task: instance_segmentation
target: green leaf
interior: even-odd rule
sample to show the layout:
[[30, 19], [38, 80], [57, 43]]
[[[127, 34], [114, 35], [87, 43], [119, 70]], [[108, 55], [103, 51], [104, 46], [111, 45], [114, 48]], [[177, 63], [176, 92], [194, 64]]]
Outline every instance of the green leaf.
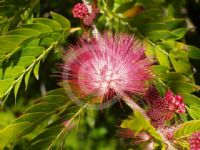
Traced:
[[10, 78], [15, 78], [19, 76], [19, 74], [20, 76], [22, 72], [23, 73], [25, 69], [23, 66], [17, 66], [13, 67], [10, 67], [6, 68], [5, 72], [4, 73], [3, 78], [4, 80]]
[[[28, 38], [27, 36], [17, 35], [6, 35], [4, 36], [0, 36], [0, 41], [5, 41], [13, 43], [15, 46], [15, 47], [22, 43], [22, 42]], [[1, 50], [3, 47], [3, 45], [1, 45]]]
[[48, 47], [48, 46], [52, 45], [52, 43], [56, 42], [51, 38], [43, 38], [40, 43], [40, 46]]
[[47, 25], [53, 29], [57, 30], [61, 30], [62, 28], [61, 24], [60, 24], [56, 21], [51, 19], [43, 18], [34, 18], [34, 21], [38, 23], [41, 23]]
[[167, 28], [165, 24], [166, 23], [158, 23], [160, 22], [156, 23], [155, 22], [153, 23], [140, 24], [142, 25], [138, 27], [139, 31], [143, 32], [144, 33], [151, 32], [155, 30], [166, 30]]
[[165, 66], [169, 68], [170, 68], [170, 63], [168, 55], [168, 53], [162, 49], [158, 47], [156, 49], [156, 54], [158, 61], [160, 64], [160, 65]]
[[46, 137], [46, 138], [41, 140], [37, 142], [32, 145], [31, 144], [30, 150], [37, 150], [35, 149], [39, 150], [48, 149], [48, 148], [51, 144], [52, 140], [53, 142], [54, 137]]
[[8, 89], [9, 89], [12, 84], [14, 80], [13, 78], [8, 78], [10, 79], [0, 80], [0, 86], [1, 84], [0, 89], [0, 99], [4, 94]]
[[154, 59], [154, 58], [156, 54], [155, 55], [155, 50], [156, 48], [152, 45], [149, 43], [147, 42], [149, 41], [145, 41], [145, 46], [146, 44], [145, 48], [146, 46], [145, 54], [148, 58], [153, 59]]
[[38, 62], [35, 66], [33, 70], [33, 72], [37, 80], [39, 80], [39, 70], [40, 62]]
[[44, 47], [40, 46], [30, 46], [23, 48], [21, 51], [21, 57], [24, 56], [32, 56], [36, 57], [40, 55], [41, 53], [42, 55], [42, 52], [46, 49]]
[[25, 113], [29, 113], [40, 112], [44, 112], [44, 113], [53, 111], [54, 110], [57, 108], [57, 105], [53, 104], [50, 104], [46, 102], [41, 102], [43, 103], [36, 104], [31, 107], [25, 111]]
[[11, 42], [6, 40], [7, 39], [0, 39], [0, 44], [1, 46], [0, 51], [4, 50], [2, 51], [7, 52], [9, 52], [16, 48], [17, 47], [16, 43]]
[[52, 12], [51, 11], [51, 15], [54, 20], [61, 24], [64, 29], [70, 29], [71, 26], [70, 21], [63, 16], [59, 14]]
[[153, 65], [151, 68], [154, 73], [154, 74], [158, 74], [159, 75], [160, 74], [169, 72], [169, 68], [165, 66], [159, 65]]
[[42, 39], [36, 38], [38, 39], [33, 39], [27, 43], [26, 42], [26, 47], [35, 46], [40, 46], [40, 40]]
[[190, 29], [184, 28], [180, 28], [178, 29], [172, 31], [172, 32], [175, 36], [176, 34], [176, 38], [174, 38], [175, 40], [182, 39], [189, 30]]
[[22, 123], [18, 123], [14, 125], [11, 124], [11, 125], [7, 127], [0, 131], [0, 148], [2, 149], [10, 143], [14, 141], [19, 138], [19, 134], [21, 134], [25, 129], [27, 127], [31, 124], [27, 122], [20, 122]]
[[55, 137], [58, 133], [59, 135], [59, 133], [64, 126], [65, 125], [56, 125], [58, 126], [54, 126], [46, 129], [35, 138], [30, 142], [34, 143], [39, 140], [42, 139], [44, 139], [48, 137]]
[[15, 120], [14, 123], [27, 122], [31, 123], [35, 122], [35, 121], [40, 119], [41, 118], [42, 118], [47, 114], [43, 112], [35, 112], [33, 113], [24, 114]]
[[23, 25], [23, 28], [28, 28], [36, 30], [40, 32], [41, 33], [46, 33], [54, 31], [47, 25], [40, 23], [35, 23], [33, 24], [29, 24]]
[[37, 30], [26, 28], [21, 28], [19, 29], [13, 30], [7, 33], [7, 35], [22, 35], [27, 37], [31, 37], [40, 35], [41, 33]]
[[200, 98], [194, 95], [187, 93], [180, 93], [180, 95], [184, 98], [184, 102], [188, 105], [190, 106], [191, 105], [195, 105], [196, 107], [200, 107]]
[[[59, 91], [57, 90], [52, 90], [57, 93], [54, 93], [54, 95], [50, 95], [52, 94], [48, 93], [48, 96], [44, 96], [43, 99], [45, 99], [46, 102], [59, 106], [62, 106], [68, 103], [69, 102], [69, 98], [65, 96], [67, 94], [65, 93], [59, 93]], [[54, 100], [57, 99], [56, 101]]]
[[178, 139], [178, 138], [182, 138], [190, 136], [193, 132], [200, 130], [200, 120], [191, 120], [193, 121], [189, 121], [187, 122], [182, 124], [179, 128], [175, 130], [174, 137]]
[[107, 6], [110, 11], [113, 9], [114, 5], [114, 0], [106, 0]]
[[176, 93], [191, 93], [199, 90], [199, 86], [192, 84], [180, 81], [177, 81], [173, 82], [169, 82], [169, 85], [172, 90]]
[[182, 27], [183, 23], [184, 25], [185, 20], [183, 19], [175, 19], [165, 22], [166, 27], [167, 25], [168, 30], [174, 30], [178, 28], [178, 27]]
[[24, 77], [20, 77], [18, 80], [18, 81], [14, 88], [14, 92], [15, 100], [17, 98], [17, 94], [21, 83], [23, 78]]
[[31, 56], [23, 56], [22, 58], [21, 56], [17, 64], [19, 66], [21, 66], [26, 67], [33, 63], [35, 59], [35, 57]]
[[176, 71], [176, 72], [183, 73], [187, 73], [190, 69], [190, 64], [187, 62], [177, 58], [176, 57], [174, 54], [170, 53], [169, 56], [170, 59], [173, 66]]
[[66, 90], [63, 88], [57, 88], [59, 89], [51, 90], [52, 91], [48, 92], [48, 95], [62, 95], [66, 97], [68, 97]]
[[155, 31], [147, 32], [146, 35], [149, 39], [155, 42], [157, 41], [170, 39], [173, 38], [173, 39], [177, 37], [177, 36], [170, 32], [171, 31], [163, 30], [157, 30]]
[[171, 72], [167, 73], [163, 73], [158, 76], [162, 79], [160, 80], [167, 81], [187, 81], [185, 82], [189, 81], [189, 79], [183, 75], [179, 73], [174, 72]]
[[139, 25], [140, 27], [141, 23], [140, 21], [147, 23], [146, 19], [147, 20], [153, 22], [151, 21], [157, 19], [155, 18], [160, 18], [162, 13], [162, 9], [158, 8], [152, 8], [148, 9], [142, 12], [138, 15], [133, 18], [135, 19], [132, 19], [130, 23], [132, 24], [130, 25], [134, 25], [136, 23], [138, 27]]
[[118, 13], [122, 13], [128, 10], [129, 9], [133, 8], [133, 6], [134, 6], [136, 1], [135, 0], [131, 0], [133, 1], [123, 3], [120, 7], [119, 5], [119, 9], [118, 7], [117, 10], [114, 12]]
[[188, 108], [187, 109], [187, 110], [190, 116], [195, 120], [200, 120], [200, 116], [199, 111], [200, 113], [200, 108], [192, 105]]
[[5, 127], [12, 123], [15, 119], [15, 117], [12, 111], [1, 111], [0, 114], [1, 121], [0, 124], [0, 129], [4, 128]]
[[27, 90], [29, 78], [30, 78], [30, 75], [32, 71], [32, 69], [30, 69], [25, 75], [25, 92]]
[[200, 49], [196, 47], [191, 45], [187, 45], [188, 53], [188, 57], [192, 58], [193, 59], [200, 59]]

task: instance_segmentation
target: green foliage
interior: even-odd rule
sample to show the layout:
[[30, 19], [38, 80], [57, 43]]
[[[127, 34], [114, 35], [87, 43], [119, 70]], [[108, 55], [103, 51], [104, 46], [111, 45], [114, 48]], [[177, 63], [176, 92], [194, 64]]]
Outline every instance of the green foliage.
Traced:
[[53, 19], [42, 18], [38, 18], [34, 19], [34, 23], [23, 25], [19, 28], [15, 30], [9, 31], [6, 35], [0, 36], [0, 40], [2, 43], [0, 52], [2, 53], [1, 58], [2, 66], [0, 69], [0, 81], [3, 86], [0, 87], [0, 99], [5, 99], [7, 97], [14, 87], [14, 93], [16, 98], [18, 90], [23, 79], [25, 79], [26, 89], [28, 85], [28, 80], [30, 76], [32, 69], [36, 79], [39, 79], [39, 68], [40, 64], [46, 57], [51, 50], [59, 45], [60, 41], [68, 35], [70, 30], [70, 23], [67, 19], [60, 15], [52, 12]]
[[193, 121], [189, 121], [185, 123], [184, 123], [176, 130], [174, 134], [176, 139], [180, 138], [183, 138], [189, 136], [195, 131], [196, 131], [200, 130], [200, 120], [191, 120]]
[[0, 15], [0, 35], [4, 35], [5, 34], [10, 30], [14, 29], [20, 25], [26, 23], [27, 23], [32, 20], [34, 13], [36, 13], [39, 8], [39, 0], [29, 0], [31, 1], [21, 0], [17, 1], [13, 0], [2, 0], [4, 1], [0, 1], [0, 8], [1, 6]]
[[129, 1], [131, 2], [126, 2], [119, 6], [115, 12], [118, 13], [122, 13], [130, 9], [135, 5], [136, 1]]
[[192, 119], [196, 120], [200, 120], [200, 116], [199, 111], [200, 113], [200, 108], [195, 106], [191, 105], [187, 110], [189, 114], [192, 118]]
[[66, 134], [70, 129], [74, 122], [82, 112], [84, 110], [85, 106], [80, 107], [72, 103], [67, 96], [64, 89], [58, 89], [48, 93], [47, 95], [39, 99], [35, 104], [31, 106], [18, 118], [11, 124], [0, 131], [1, 138], [0, 139], [0, 148], [2, 149], [12, 143], [14, 144], [19, 139], [32, 132], [38, 128], [38, 127], [43, 128], [43, 132], [35, 132], [37, 133], [30, 143], [32, 149], [36, 148], [39, 149], [48, 149], [52, 148], [56, 145], [58, 141], [62, 144], [62, 136]]

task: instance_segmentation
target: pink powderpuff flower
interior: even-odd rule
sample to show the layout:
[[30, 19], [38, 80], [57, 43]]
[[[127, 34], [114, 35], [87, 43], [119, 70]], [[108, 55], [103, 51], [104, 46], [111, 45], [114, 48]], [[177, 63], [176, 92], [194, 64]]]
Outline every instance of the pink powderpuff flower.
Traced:
[[97, 103], [101, 103], [110, 99], [114, 96], [121, 96], [119, 97], [127, 96], [127, 94], [144, 94], [148, 79], [149, 80], [152, 77], [150, 69], [152, 63], [149, 59], [145, 57], [144, 51], [144, 47], [141, 42], [132, 35], [124, 34], [122, 33], [118, 34], [106, 33], [102, 35], [99, 34], [89, 42], [81, 39], [77, 45], [72, 45], [67, 52], [64, 58], [63, 71], [63, 77], [64, 83], [68, 83], [72, 91], [79, 97], [83, 97], [89, 95], [95, 96], [95, 100]]

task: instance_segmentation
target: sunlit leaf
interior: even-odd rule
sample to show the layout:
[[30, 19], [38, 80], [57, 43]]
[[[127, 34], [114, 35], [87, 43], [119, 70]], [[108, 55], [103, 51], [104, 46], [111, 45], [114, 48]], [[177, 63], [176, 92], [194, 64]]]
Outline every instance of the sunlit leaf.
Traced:
[[160, 64], [160, 65], [165, 66], [169, 68], [170, 68], [170, 63], [169, 59], [168, 54], [167, 52], [158, 47], [156, 49], [156, 55], [158, 60]]
[[185, 73], [189, 71], [190, 70], [190, 66], [189, 63], [178, 58], [176, 58], [176, 56], [174, 54], [170, 53], [169, 56], [170, 59], [174, 68], [176, 71], [177, 72], [181, 73]]
[[189, 79], [183, 75], [179, 73], [174, 72], [171, 72], [167, 73], [163, 73], [158, 76], [162, 79], [160, 80], [167, 81], [189, 81]]
[[46, 33], [54, 31], [47, 25], [40, 23], [35, 23], [33, 24], [29, 24], [23, 25], [23, 28], [27, 28], [34, 29], [40, 32], [41, 33]]
[[54, 20], [61, 24], [64, 29], [69, 29], [71, 26], [70, 21], [61, 15], [53, 12], [51, 12], [51, 15]]
[[157, 41], [169, 39], [174, 38], [178, 37], [177, 36], [171, 32], [166, 30], [156, 30], [154, 31], [153, 31], [146, 33], [146, 36], [151, 40], [155, 42]]
[[199, 86], [192, 84], [180, 81], [175, 81], [173, 82], [169, 82], [169, 85], [172, 90], [177, 93], [191, 93], [199, 90], [200, 89]]
[[200, 107], [200, 98], [194, 95], [187, 93], [180, 93], [181, 96], [183, 96], [184, 100], [185, 103], [190, 106], [190, 105], [194, 105], [198, 107]]
[[185, 123], [184, 123], [177, 129], [176, 129], [174, 134], [175, 138], [181, 138], [189, 136], [194, 132], [198, 130], [200, 130], [200, 120], [191, 120], [193, 121], [189, 121]]
[[38, 62], [35, 66], [33, 70], [33, 72], [37, 80], [39, 80], [39, 70], [40, 62]]
[[14, 90], [15, 100], [17, 97], [17, 95], [20, 85], [22, 81], [23, 77], [20, 77], [18, 80], [17, 84], [15, 85]]
[[2, 149], [6, 146], [11, 142], [16, 141], [14, 140], [18, 139], [19, 135], [25, 130], [25, 128], [29, 126], [31, 124], [28, 122], [20, 122], [22, 123], [18, 123], [14, 125], [11, 125], [7, 127], [0, 131], [0, 148]]
[[47, 25], [53, 29], [59, 30], [63, 29], [62, 28], [61, 24], [60, 24], [54, 20], [45, 18], [35, 18], [34, 21], [38, 23], [41, 23]]
[[190, 116], [195, 120], [200, 120], [200, 116], [199, 111], [200, 113], [200, 108], [192, 105], [188, 108], [187, 109], [187, 110]]

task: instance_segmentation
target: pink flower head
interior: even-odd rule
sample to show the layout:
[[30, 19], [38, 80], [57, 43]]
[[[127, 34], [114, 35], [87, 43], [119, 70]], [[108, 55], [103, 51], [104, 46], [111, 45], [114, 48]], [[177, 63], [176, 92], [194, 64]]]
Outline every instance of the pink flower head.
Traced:
[[100, 103], [104, 99], [109, 99], [114, 96], [118, 95], [122, 96], [128, 93], [135, 94], [143, 94], [145, 90], [146, 82], [148, 80], [151, 78], [150, 67], [152, 63], [145, 56], [144, 52], [144, 48], [141, 42], [131, 35], [123, 34], [106, 34], [100, 35], [99, 33], [98, 37], [94, 38], [89, 42], [82, 40], [75, 46], [71, 46], [65, 57], [63, 69], [63, 76], [73, 89], [73, 92], [80, 95], [80, 96], [93, 95], [100, 98]]

